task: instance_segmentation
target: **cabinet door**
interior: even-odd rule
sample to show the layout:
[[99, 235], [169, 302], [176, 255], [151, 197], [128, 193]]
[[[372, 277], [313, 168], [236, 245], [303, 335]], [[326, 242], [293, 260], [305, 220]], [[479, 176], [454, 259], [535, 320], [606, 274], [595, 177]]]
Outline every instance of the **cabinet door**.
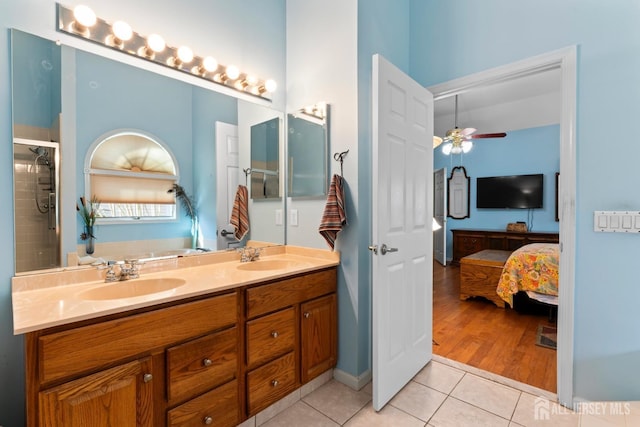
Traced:
[[142, 426], [151, 427], [153, 418], [153, 389], [151, 381], [151, 359], [146, 358], [102, 371], [40, 392], [40, 420], [39, 425], [44, 426], [86, 427], [99, 426]]
[[335, 365], [337, 358], [337, 316], [336, 295], [332, 294], [301, 304], [301, 363], [302, 373], [301, 378], [303, 384], [309, 381]]

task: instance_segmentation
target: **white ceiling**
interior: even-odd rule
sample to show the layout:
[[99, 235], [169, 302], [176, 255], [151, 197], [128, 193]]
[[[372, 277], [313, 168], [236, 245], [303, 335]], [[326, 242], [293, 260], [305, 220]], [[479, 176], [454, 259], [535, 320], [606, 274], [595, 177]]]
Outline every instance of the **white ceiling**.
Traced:
[[[561, 80], [561, 69], [557, 68], [528, 76], [519, 78], [504, 82], [474, 88], [458, 95], [458, 114], [457, 125], [461, 128], [472, 127], [477, 129], [476, 134], [486, 133], [505, 132], [560, 123], [561, 100], [560, 96]], [[448, 130], [454, 127], [455, 96], [435, 100], [435, 113], [434, 134], [443, 137]]]

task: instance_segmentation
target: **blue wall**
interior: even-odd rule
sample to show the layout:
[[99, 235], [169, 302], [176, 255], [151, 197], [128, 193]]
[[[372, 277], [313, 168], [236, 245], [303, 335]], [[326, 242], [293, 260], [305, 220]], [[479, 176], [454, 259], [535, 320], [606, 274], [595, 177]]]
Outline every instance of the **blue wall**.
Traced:
[[605, 400], [640, 400], [640, 332], [640, 311], [637, 307], [640, 296], [636, 267], [640, 241], [637, 234], [597, 233], [593, 231], [593, 211], [598, 210], [640, 210], [640, 179], [637, 171], [640, 148], [634, 138], [615, 137], [620, 125], [637, 123], [640, 107], [636, 101], [640, 94], [640, 55], [628, 54], [640, 51], [640, 5], [636, 1], [556, 0], [521, 1], [503, 0], [411, 0], [411, 75], [423, 85], [428, 86], [572, 45], [578, 46], [577, 121], [576, 153], [577, 157], [574, 371], [574, 394], [576, 399]]
[[[559, 125], [555, 125], [508, 132], [506, 138], [474, 140], [474, 146], [468, 154], [445, 156], [440, 148], [434, 149], [434, 170], [446, 167], [449, 177], [454, 166], [463, 165], [470, 179], [471, 188], [470, 195], [470, 217], [465, 219], [447, 218], [447, 227], [449, 234], [447, 240], [447, 258], [452, 259], [452, 229], [487, 229], [504, 230], [509, 222], [525, 221], [532, 226], [531, 231], [559, 232], [559, 223], [555, 221], [555, 173], [559, 171]], [[531, 174], [540, 174], [544, 174], [543, 209], [532, 210], [533, 222], [528, 219], [529, 210], [513, 209], [476, 209], [476, 179], [480, 177]]]

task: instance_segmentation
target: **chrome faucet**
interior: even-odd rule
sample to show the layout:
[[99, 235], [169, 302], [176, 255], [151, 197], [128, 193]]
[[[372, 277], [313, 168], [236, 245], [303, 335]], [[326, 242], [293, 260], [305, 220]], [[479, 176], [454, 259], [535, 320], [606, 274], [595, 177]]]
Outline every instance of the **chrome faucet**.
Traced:
[[[108, 269], [105, 276], [105, 282], [109, 282], [124, 281], [131, 279], [135, 279], [139, 277], [139, 264], [137, 260], [126, 260], [120, 265], [115, 261], [108, 261], [107, 265]], [[116, 273], [116, 266], [119, 266], [118, 273]]]
[[245, 262], [250, 262], [259, 259], [260, 254], [261, 252], [261, 248], [253, 247], [244, 247], [242, 248], [238, 248], [237, 250], [241, 255], [240, 262], [244, 263]]

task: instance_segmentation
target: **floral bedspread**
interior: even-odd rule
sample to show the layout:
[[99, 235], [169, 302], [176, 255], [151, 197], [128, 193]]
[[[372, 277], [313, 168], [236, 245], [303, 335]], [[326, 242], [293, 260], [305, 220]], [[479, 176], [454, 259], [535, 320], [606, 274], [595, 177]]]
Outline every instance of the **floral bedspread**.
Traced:
[[513, 307], [513, 295], [520, 291], [529, 291], [558, 296], [558, 278], [559, 244], [533, 243], [522, 247], [513, 252], [507, 260], [503, 268], [502, 274], [496, 291], [499, 296]]

